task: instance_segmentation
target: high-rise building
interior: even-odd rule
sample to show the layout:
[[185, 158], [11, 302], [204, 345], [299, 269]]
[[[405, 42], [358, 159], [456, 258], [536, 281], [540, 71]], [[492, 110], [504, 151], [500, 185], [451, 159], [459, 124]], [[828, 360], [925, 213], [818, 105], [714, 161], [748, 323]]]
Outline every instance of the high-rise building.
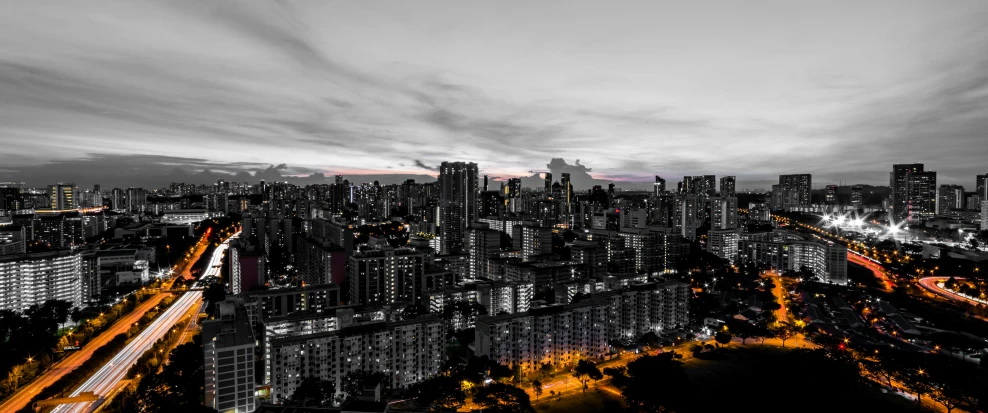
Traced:
[[988, 200], [981, 200], [981, 224], [980, 231], [988, 231]]
[[811, 205], [811, 200], [812, 178], [810, 174], [793, 174], [789, 175], [780, 175], [778, 187], [773, 187], [773, 191], [778, 191], [777, 202], [776, 209], [787, 210], [797, 207], [802, 207]]
[[982, 199], [988, 199], [988, 173], [983, 175], [976, 175], [976, 194]]
[[726, 197], [732, 197], [736, 196], [736, 176], [723, 176], [720, 180], [720, 195]]
[[476, 163], [459, 162], [443, 162], [440, 167], [439, 185], [440, 189], [440, 222], [439, 222], [441, 242], [440, 254], [448, 255], [464, 251], [464, 234], [469, 225], [477, 218], [478, 174], [478, 168]]
[[517, 366], [526, 373], [535, 371], [544, 364], [569, 365], [583, 358], [604, 358], [609, 351], [608, 343], [614, 340], [634, 340], [649, 332], [659, 334], [681, 328], [689, 323], [688, 299], [690, 292], [688, 284], [675, 281], [638, 284], [626, 289], [602, 292], [578, 303], [563, 305], [557, 304], [520, 313], [479, 317], [476, 322], [475, 337], [475, 356], [485, 356], [500, 364]]
[[205, 383], [205, 399], [204, 404], [222, 412], [252, 412], [256, 410], [254, 363], [254, 356], [257, 343], [249, 317], [242, 301], [235, 299], [217, 303], [217, 319], [204, 321], [202, 325], [202, 337], [204, 357]]
[[851, 190], [851, 205], [855, 207], [860, 207], [863, 203], [863, 185], [858, 184], [856, 185], [852, 185]]
[[733, 229], [738, 227], [738, 198], [731, 196], [719, 196], [710, 199], [711, 221], [711, 229]]
[[838, 191], [838, 185], [827, 185], [825, 188], [825, 203], [830, 205], [834, 205], [838, 203], [837, 195]]
[[72, 307], [80, 307], [82, 300], [82, 287], [81, 258], [79, 254], [66, 250], [57, 251], [0, 256], [0, 310], [11, 310], [17, 312], [22, 312], [32, 305], [43, 303], [48, 300], [63, 300], [72, 303]]
[[891, 199], [891, 217], [897, 222], [925, 218], [933, 215], [936, 210], [936, 172], [924, 171], [924, 164], [895, 164], [890, 175]]
[[548, 254], [552, 253], [552, 228], [541, 227], [532, 223], [524, 223], [520, 225], [516, 225], [511, 229], [512, 235], [513, 249], [521, 251], [521, 257], [523, 261], [527, 261], [535, 256]]
[[737, 229], [711, 229], [708, 233], [706, 250], [710, 253], [721, 258], [733, 263], [737, 260], [738, 250], [739, 234]]
[[469, 271], [471, 279], [484, 278], [489, 278], [488, 263], [489, 259], [494, 258], [500, 250], [501, 232], [495, 229], [491, 229], [488, 224], [482, 223], [472, 223], [468, 233], [467, 243], [470, 261], [470, 267]]
[[266, 356], [271, 357], [271, 399], [291, 396], [305, 377], [314, 377], [334, 383], [338, 394], [348, 373], [359, 371], [382, 374], [389, 381], [386, 385], [391, 388], [403, 388], [439, 373], [445, 359], [445, 340], [442, 320], [430, 315], [403, 321], [391, 322], [383, 321], [346, 325], [338, 329], [303, 335], [288, 335], [271, 340], [270, 351]]
[[553, 184], [551, 172], [545, 172], [544, 175], [544, 190], [547, 195], [551, 195], [552, 191], [552, 184]]
[[410, 248], [403, 248], [380, 247], [381, 248], [356, 252], [349, 258], [348, 279], [350, 298], [352, 304], [392, 304], [398, 302], [414, 302], [416, 282], [423, 279], [425, 268], [425, 254]]
[[940, 185], [937, 191], [936, 214], [943, 214], [952, 210], [959, 210], [964, 209], [965, 201], [965, 192], [963, 186], [955, 185]]
[[703, 203], [698, 195], [677, 195], [674, 205], [674, 227], [681, 236], [692, 241], [696, 240], [697, 236], [697, 229], [703, 225], [704, 218]]
[[560, 183], [562, 191], [562, 200], [564, 203], [564, 209], [563, 207], [565, 213], [571, 213], [571, 207], [573, 187], [571, 182], [569, 173], [561, 173]]
[[126, 211], [132, 213], [139, 213], [144, 212], [147, 204], [147, 197], [148, 195], [146, 190], [142, 188], [132, 188], [127, 188], [126, 203]]
[[653, 195], [658, 196], [666, 191], [666, 180], [656, 175], [655, 180], [654, 186]]
[[61, 183], [53, 185], [48, 185], [48, 194], [50, 198], [49, 208], [55, 210], [66, 210], [78, 208], [79, 204], [75, 191], [75, 185], [70, 183], [69, 184]]

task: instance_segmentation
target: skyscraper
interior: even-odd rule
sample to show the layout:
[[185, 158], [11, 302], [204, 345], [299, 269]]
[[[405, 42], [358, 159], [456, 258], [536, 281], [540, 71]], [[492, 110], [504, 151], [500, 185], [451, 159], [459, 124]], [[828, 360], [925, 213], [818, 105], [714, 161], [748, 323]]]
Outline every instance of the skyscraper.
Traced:
[[563, 194], [564, 210], [567, 214], [571, 212], [571, 208], [572, 194], [573, 188], [570, 179], [570, 173], [561, 173], [560, 184], [561, 185]]
[[552, 191], [552, 175], [550, 172], [546, 172], [544, 177], [544, 190], [547, 195], [551, 195]]
[[982, 199], [988, 199], [988, 173], [983, 175], [977, 175], [976, 180], [976, 191], [978, 196]]
[[60, 183], [48, 186], [48, 192], [50, 199], [50, 209], [57, 210], [61, 210], [74, 209], [79, 207], [75, 194], [75, 185], [70, 183]]
[[812, 187], [812, 178], [810, 174], [792, 174], [790, 175], [780, 175], [778, 187], [772, 189], [780, 191], [777, 199], [778, 204], [776, 206], [778, 209], [787, 210], [797, 207], [809, 206], [811, 202], [810, 192]]
[[891, 199], [891, 216], [895, 222], [919, 219], [931, 216], [936, 212], [936, 172], [924, 170], [924, 164], [895, 164], [890, 175]]
[[440, 254], [446, 255], [460, 252], [464, 250], [464, 232], [477, 217], [478, 168], [476, 163], [458, 162], [443, 162], [440, 166], [439, 184], [440, 188]]
[[721, 196], [726, 197], [732, 197], [736, 196], [736, 176], [723, 176], [720, 180], [720, 192]]
[[936, 214], [943, 214], [952, 210], [964, 209], [965, 197], [964, 187], [957, 185], [940, 185], [937, 191]]
[[666, 184], [666, 180], [659, 176], [655, 176], [655, 181], [653, 195], [657, 196], [665, 192]]

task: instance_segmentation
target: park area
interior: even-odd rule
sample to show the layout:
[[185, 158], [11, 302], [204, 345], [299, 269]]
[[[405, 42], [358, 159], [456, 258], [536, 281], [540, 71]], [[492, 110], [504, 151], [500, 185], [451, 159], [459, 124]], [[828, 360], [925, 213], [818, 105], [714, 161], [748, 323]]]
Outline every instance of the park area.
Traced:
[[[754, 405], [759, 412], [821, 412], [844, 411], [914, 412], [918, 410], [916, 403], [891, 393], [883, 393], [880, 389], [861, 382], [855, 372], [830, 367], [826, 360], [816, 355], [807, 355], [805, 350], [796, 350], [771, 346], [748, 345], [704, 353], [702, 357], [685, 360], [683, 367], [689, 382], [685, 389], [669, 395], [676, 407], [674, 412], [750, 411]], [[626, 405], [619, 391], [605, 382], [582, 393], [566, 393], [560, 397], [545, 395], [533, 403], [537, 413], [610, 412], [625, 411]], [[658, 384], [654, 390], [657, 394], [664, 391]]]

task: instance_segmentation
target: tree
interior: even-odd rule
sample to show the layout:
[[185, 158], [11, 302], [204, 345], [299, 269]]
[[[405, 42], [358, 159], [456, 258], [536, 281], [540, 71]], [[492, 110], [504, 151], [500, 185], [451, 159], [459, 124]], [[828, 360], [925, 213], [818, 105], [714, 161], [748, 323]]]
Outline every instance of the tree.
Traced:
[[335, 394], [335, 386], [332, 382], [313, 376], [304, 377], [291, 396], [283, 400], [282, 404], [291, 406], [312, 407], [331, 407]]
[[551, 363], [545, 363], [541, 365], [539, 370], [540, 374], [543, 378], [551, 375], [554, 373], [555, 369]]
[[730, 343], [732, 337], [730, 333], [726, 331], [720, 331], [715, 334], [715, 340], [718, 344], [722, 345], [726, 345]]
[[439, 375], [441, 376], [434, 376], [411, 386], [409, 393], [411, 398], [415, 399], [419, 406], [424, 407], [432, 411], [454, 411], [465, 404], [466, 400], [466, 394], [462, 389], [458, 380], [451, 376]]
[[[646, 412], [658, 412], [676, 409], [689, 401], [691, 390], [689, 379], [682, 367], [681, 363], [673, 359], [671, 353], [664, 353], [653, 356], [642, 356], [629, 363], [624, 375], [614, 376], [613, 383], [620, 388], [627, 403], [634, 409]], [[608, 369], [609, 373], [616, 371]]]
[[577, 365], [574, 369], [573, 374], [583, 385], [583, 391], [587, 390], [587, 384], [590, 379], [596, 381], [602, 379], [603, 375], [596, 366], [596, 364], [585, 359], [583, 359], [578, 361]]
[[795, 337], [798, 335], [798, 329], [791, 324], [787, 323], [780, 323], [779, 327], [777, 327], [771, 330], [772, 334], [773, 335], [778, 338], [782, 341], [782, 346], [785, 347], [785, 343], [786, 341]]
[[543, 392], [543, 385], [540, 380], [535, 379], [531, 384], [533, 391], [538, 399], [541, 395]]
[[515, 386], [495, 382], [480, 388], [472, 400], [479, 405], [486, 411], [493, 413], [533, 413], [534, 409], [532, 408], [528, 394], [523, 390]]
[[360, 370], [351, 372], [344, 376], [341, 382], [342, 403], [347, 403], [356, 400], [363, 392], [365, 388], [370, 387], [381, 386], [381, 395], [382, 399], [390, 398], [390, 381], [380, 372], [371, 372]]

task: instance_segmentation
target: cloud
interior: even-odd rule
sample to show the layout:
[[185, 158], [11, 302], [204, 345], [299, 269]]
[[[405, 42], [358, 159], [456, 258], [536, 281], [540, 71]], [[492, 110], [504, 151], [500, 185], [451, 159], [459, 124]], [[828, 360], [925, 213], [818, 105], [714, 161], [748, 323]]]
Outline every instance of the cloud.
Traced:
[[[71, 179], [131, 183], [238, 176], [320, 181], [324, 174], [426, 176], [442, 161], [474, 161], [489, 176], [523, 176], [527, 184], [542, 185], [529, 171], [548, 160], [555, 179], [567, 171], [578, 188], [615, 181], [630, 182], [697, 174], [738, 175], [739, 188], [771, 181], [780, 173], [813, 172], [815, 182], [884, 183], [892, 163], [919, 160], [940, 173], [941, 182], [971, 184], [975, 173], [984, 173], [984, 142], [988, 128], [986, 3], [972, 2], [945, 8], [923, 3], [901, 4], [893, 15], [881, 4], [867, 4], [849, 14], [826, 2], [805, 5], [763, 4], [741, 9], [726, 5], [713, 12], [702, 8], [641, 3], [633, 7], [607, 8], [591, 3], [571, 4], [565, 17], [546, 4], [520, 10], [483, 5], [466, 9], [433, 5], [255, 2], [220, 3], [107, 1], [99, 4], [28, 2], [13, 5], [0, 18], [0, 175], [41, 184]], [[117, 164], [119, 177], [99, 163]]]
[[438, 171], [438, 167], [430, 166], [425, 164], [421, 161], [416, 159], [414, 162], [415, 166], [432, 171]]

